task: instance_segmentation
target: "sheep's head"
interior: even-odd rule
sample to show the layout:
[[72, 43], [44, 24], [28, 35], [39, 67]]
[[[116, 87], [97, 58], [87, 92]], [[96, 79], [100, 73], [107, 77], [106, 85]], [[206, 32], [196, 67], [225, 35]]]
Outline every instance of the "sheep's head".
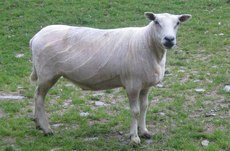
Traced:
[[176, 34], [180, 23], [184, 22], [190, 19], [192, 15], [188, 14], [178, 15], [166, 14], [168, 13], [162, 14], [155, 14], [151, 12], [145, 12], [145, 16], [150, 20], [154, 22], [150, 25], [154, 26], [154, 33], [153, 33], [156, 39], [159, 42], [166, 48], [169, 49], [176, 45]]

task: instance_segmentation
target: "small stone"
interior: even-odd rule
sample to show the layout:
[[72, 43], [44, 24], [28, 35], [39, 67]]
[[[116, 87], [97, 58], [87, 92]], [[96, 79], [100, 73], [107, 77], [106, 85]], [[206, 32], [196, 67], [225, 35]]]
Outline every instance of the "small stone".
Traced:
[[160, 83], [156, 85], [156, 87], [161, 88], [163, 88], [164, 87], [162, 83]]
[[18, 86], [17, 89], [24, 89], [24, 87], [22, 86]]
[[202, 81], [200, 80], [195, 80], [192, 82], [199, 83]]
[[219, 36], [224, 36], [224, 33], [220, 33]]
[[216, 113], [213, 111], [206, 113], [205, 116], [208, 117], [216, 116]]
[[227, 92], [230, 92], [230, 85], [226, 85], [223, 90]]
[[54, 148], [49, 151], [60, 151], [62, 149], [60, 148], [56, 147], [58, 148]]
[[185, 70], [181, 69], [177, 72], [185, 73]]
[[90, 114], [87, 112], [80, 112], [80, 116], [82, 117], [86, 117]]
[[165, 117], [165, 113], [163, 112], [159, 112], [159, 116], [163, 117], [164, 115]]
[[209, 141], [208, 140], [204, 140], [201, 142], [202, 146], [208, 147], [207, 146], [209, 145]]
[[69, 99], [67, 101], [66, 99], [63, 105], [64, 108], [68, 108], [70, 105], [71, 107], [72, 101], [73, 100]]
[[209, 83], [213, 83], [213, 80], [206, 79], [207, 82]]
[[171, 127], [176, 127], [177, 126], [174, 122], [173, 124], [172, 122]]
[[64, 125], [65, 124], [59, 123], [55, 123], [57, 124], [52, 124], [53, 127], [57, 128]]
[[119, 135], [123, 135], [123, 132], [122, 131], [118, 131], [118, 133]]
[[99, 106], [98, 107], [102, 106], [106, 106], [106, 104], [105, 103], [100, 101], [96, 101], [95, 104], [95, 106]]
[[91, 96], [96, 97], [100, 97], [106, 94], [103, 93], [101, 92], [96, 92]]
[[148, 139], [144, 141], [146, 142], [144, 143], [149, 144], [153, 144], [153, 140], [152, 139]]
[[205, 89], [199, 88], [195, 89], [195, 91], [199, 93], [205, 92]]
[[20, 53], [15, 56], [16, 58], [20, 58], [24, 57], [24, 54]]
[[85, 138], [84, 141], [93, 141], [98, 140], [98, 137], [93, 137], [89, 138]]
[[74, 87], [75, 85], [71, 83], [68, 83], [64, 85], [67, 87]]

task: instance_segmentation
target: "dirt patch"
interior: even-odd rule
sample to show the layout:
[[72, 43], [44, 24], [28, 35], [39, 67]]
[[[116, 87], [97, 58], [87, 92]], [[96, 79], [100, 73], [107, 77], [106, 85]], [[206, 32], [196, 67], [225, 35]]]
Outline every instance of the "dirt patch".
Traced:
[[114, 104], [124, 101], [126, 98], [126, 94], [125, 96], [122, 92], [122, 88], [118, 88], [116, 89], [112, 89], [108, 91], [104, 90], [100, 91], [81, 91], [81, 95], [83, 99], [90, 100], [89, 102], [92, 101], [98, 101], [105, 102], [107, 104]]
[[126, 145], [130, 143], [129, 133], [127, 131], [126, 133], [119, 131], [112, 131], [108, 134], [104, 135], [105, 138], [109, 140], [114, 140], [112, 139], [119, 140], [119, 142], [123, 144], [124, 145]]
[[190, 96], [186, 96], [186, 100], [189, 100], [187, 101], [193, 104], [196, 102], [196, 98], [195, 95], [188, 95]]
[[151, 100], [149, 100], [149, 105], [150, 107], [157, 106], [159, 106], [157, 105], [161, 102], [170, 102], [174, 99], [167, 97], [162, 98], [157, 96], [155, 97]]
[[0, 150], [7, 150], [9, 148], [11, 150], [17, 150], [15, 151], [20, 150], [18, 146], [16, 146], [16, 139], [11, 137], [4, 137], [3, 141], [2, 139], [1, 142], [2, 140], [1, 144], [5, 144], [2, 146], [8, 146], [4, 148], [5, 149], [1, 148], [1, 147], [0, 145]]
[[202, 117], [204, 113], [202, 112], [204, 112], [203, 109], [199, 109], [195, 110], [190, 113], [189, 112], [189, 117], [192, 118], [197, 118]]
[[230, 46], [224, 46], [224, 48], [226, 51], [230, 50]]
[[181, 83], [185, 83], [189, 81], [190, 79], [190, 75], [185, 74], [187, 75], [184, 76], [180, 79]]
[[210, 134], [214, 132], [216, 128], [212, 123], [207, 123], [207, 125], [205, 127], [205, 131], [203, 132]]
[[92, 126], [96, 124], [107, 123], [108, 123], [108, 121], [110, 120], [106, 119], [92, 120], [89, 119], [88, 121], [88, 125]]

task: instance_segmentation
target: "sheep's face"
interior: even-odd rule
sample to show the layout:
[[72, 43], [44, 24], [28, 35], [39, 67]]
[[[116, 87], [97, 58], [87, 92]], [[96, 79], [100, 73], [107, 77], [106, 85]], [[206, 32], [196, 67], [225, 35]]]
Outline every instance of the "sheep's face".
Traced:
[[164, 13], [166, 14], [155, 14], [151, 12], [146, 12], [145, 15], [149, 20], [153, 21], [152, 26], [154, 26], [154, 33], [153, 33], [156, 40], [160, 43], [167, 49], [169, 49], [176, 45], [176, 34], [179, 26], [181, 22], [184, 22], [191, 18], [191, 15], [187, 14], [181, 15], [175, 15]]

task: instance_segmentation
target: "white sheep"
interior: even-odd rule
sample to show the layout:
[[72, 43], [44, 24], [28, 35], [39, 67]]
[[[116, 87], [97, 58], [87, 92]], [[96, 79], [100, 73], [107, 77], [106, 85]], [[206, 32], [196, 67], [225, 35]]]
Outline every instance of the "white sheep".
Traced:
[[[119, 87], [124, 87], [127, 92], [130, 105], [132, 118], [130, 132], [131, 143], [140, 144], [140, 136], [150, 139], [150, 134], [146, 127], [146, 113], [148, 105], [148, 96], [149, 88], [157, 84], [163, 79], [165, 70], [166, 54], [167, 50], [176, 45], [176, 33], [180, 23], [192, 17], [188, 14], [181, 15], [163, 14], [155, 14], [151, 12], [146, 12], [145, 15], [151, 22], [145, 27], [135, 27], [111, 29], [99, 29], [83, 27], [77, 27], [61, 25], [54, 25], [48, 26], [42, 29], [30, 40], [30, 46], [32, 51], [33, 69], [31, 76], [32, 81], [38, 80], [38, 84], [35, 95], [35, 108], [34, 117], [37, 128], [41, 128], [45, 134], [52, 134], [47, 117], [45, 113], [44, 104], [45, 97], [48, 91], [57, 81], [61, 77], [68, 79], [83, 89], [94, 90], [98, 90], [109, 89]], [[139, 136], [138, 134], [138, 126], [139, 128]]]

